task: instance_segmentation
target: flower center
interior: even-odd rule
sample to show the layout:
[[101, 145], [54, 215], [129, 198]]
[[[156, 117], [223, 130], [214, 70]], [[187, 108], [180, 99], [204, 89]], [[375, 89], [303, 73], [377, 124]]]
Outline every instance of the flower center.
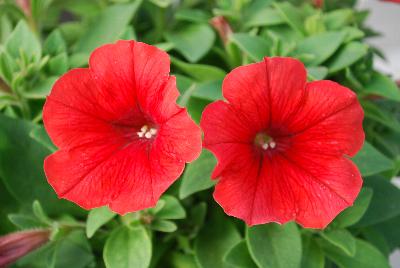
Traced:
[[139, 137], [140, 138], [144, 138], [149, 139], [153, 138], [156, 134], [157, 133], [157, 129], [150, 127], [146, 125], [144, 125], [137, 134]]
[[271, 137], [266, 134], [262, 132], [260, 132], [255, 136], [254, 143], [258, 146], [259, 146], [264, 150], [270, 149], [274, 149], [276, 147], [276, 143]]

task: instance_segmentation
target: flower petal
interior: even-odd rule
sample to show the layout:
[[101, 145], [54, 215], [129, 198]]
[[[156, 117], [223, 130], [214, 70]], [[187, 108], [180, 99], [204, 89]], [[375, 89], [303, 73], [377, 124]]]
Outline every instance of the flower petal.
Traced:
[[268, 84], [266, 70], [266, 66], [265, 62], [261, 62], [235, 68], [225, 78], [222, 85], [223, 95], [229, 103], [230, 105], [234, 106], [236, 110], [241, 111], [243, 117], [247, 117], [247, 120], [258, 129], [262, 129], [268, 126], [270, 109], [269, 104]]
[[289, 127], [293, 133], [292, 144], [293, 150], [297, 150], [300, 155], [304, 150], [318, 154], [326, 154], [340, 156], [344, 155], [354, 156], [361, 148], [365, 139], [362, 124], [364, 113], [357, 99], [356, 94], [347, 88], [330, 81], [320, 81], [307, 84], [307, 94], [301, 110], [297, 114], [296, 119], [292, 121]]
[[[306, 78], [307, 78], [306, 70], [303, 64], [298, 59], [288, 58], [275, 57], [271, 58], [265, 58], [264, 61], [266, 66], [266, 70], [268, 83], [268, 91], [270, 102], [269, 101], [270, 117], [271, 124], [269, 129], [272, 131], [276, 129], [286, 133], [286, 129], [282, 127], [294, 117], [297, 116], [297, 110], [301, 107], [301, 103], [305, 93]], [[249, 92], [241, 92], [245, 95]]]
[[234, 216], [244, 220], [249, 225], [262, 224], [271, 222], [284, 223], [291, 220], [295, 220], [306, 228], [324, 228], [345, 208], [352, 205], [362, 185], [361, 177], [356, 167], [348, 159], [328, 158], [316, 162], [311, 159], [291, 159], [281, 155], [275, 155], [271, 158], [267, 157], [255, 159], [251, 152], [243, 148], [240, 153], [237, 152], [236, 157], [229, 170], [222, 173], [221, 178], [215, 188], [214, 197], [228, 215]]
[[114, 116], [104, 111], [95, 95], [96, 87], [93, 83], [87, 69], [74, 69], [62, 76], [55, 84], [45, 103], [43, 113], [43, 119], [45, 127], [55, 145], [63, 148], [78, 146], [94, 140], [103, 139], [110, 139], [115, 131], [107, 121]]

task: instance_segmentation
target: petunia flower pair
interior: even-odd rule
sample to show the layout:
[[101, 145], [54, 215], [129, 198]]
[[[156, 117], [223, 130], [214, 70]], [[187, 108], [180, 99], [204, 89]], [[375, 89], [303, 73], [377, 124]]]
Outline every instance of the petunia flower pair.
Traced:
[[[250, 225], [272, 222], [284, 223], [293, 219], [304, 227], [323, 228], [341, 211], [353, 203], [362, 185], [360, 173], [348, 157], [354, 155], [362, 146], [364, 139], [362, 126], [363, 112], [355, 94], [350, 90], [331, 81], [306, 82], [306, 72], [304, 66], [297, 60], [289, 58], [266, 58], [262, 62], [236, 68], [225, 78], [222, 91], [226, 101], [218, 101], [211, 104], [204, 110], [200, 124], [204, 134], [203, 146], [215, 154], [219, 162], [212, 175], [218, 180], [214, 194], [215, 200], [221, 205], [227, 214], [240, 218]], [[120, 41], [115, 44], [104, 45], [93, 52], [89, 61], [89, 68], [71, 70], [57, 81], [46, 101], [43, 114], [43, 121], [51, 139], [59, 147], [58, 151], [46, 158], [44, 166], [48, 180], [60, 198], [65, 198], [87, 209], [107, 205], [115, 212], [123, 214], [154, 206], [162, 194], [183, 172], [185, 163], [195, 160], [202, 150], [201, 130], [191, 119], [184, 108], [178, 106], [175, 101], [179, 95], [174, 77], [169, 75], [170, 65], [168, 54], [155, 47], [136, 41]]]

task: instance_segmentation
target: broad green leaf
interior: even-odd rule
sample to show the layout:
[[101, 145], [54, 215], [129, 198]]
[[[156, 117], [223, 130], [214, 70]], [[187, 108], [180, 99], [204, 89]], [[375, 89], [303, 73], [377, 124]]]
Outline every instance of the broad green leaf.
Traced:
[[347, 26], [343, 28], [342, 31], [345, 35], [344, 43], [345, 42], [346, 43], [351, 41], [360, 39], [364, 37], [365, 35], [365, 33], [359, 29], [355, 27], [351, 27]]
[[175, 58], [171, 57], [172, 64], [174, 65], [180, 70], [189, 76], [200, 82], [209, 81], [220, 80], [225, 78], [226, 72], [223, 70], [217, 67], [209, 65], [197, 64], [190, 64], [179, 60]]
[[393, 162], [388, 158], [376, 149], [368, 142], [364, 142], [363, 146], [356, 156], [352, 158], [354, 162], [358, 167], [360, 171], [363, 176], [369, 176], [380, 173], [393, 168]]
[[324, 79], [327, 75], [328, 74], [328, 70], [326, 67], [320, 66], [316, 66], [318, 67], [308, 67], [307, 70], [307, 75], [310, 80], [315, 81]]
[[198, 83], [194, 89], [190, 97], [194, 97], [206, 100], [212, 101], [219, 100], [223, 98], [222, 93], [222, 80], [216, 80], [212, 81], [208, 81], [203, 83]]
[[247, 245], [245, 241], [241, 241], [229, 250], [224, 259], [224, 262], [236, 268], [257, 268], [257, 266], [252, 259], [248, 250]]
[[304, 32], [304, 19], [302, 15], [301, 10], [295, 7], [291, 4], [288, 2], [284, 2], [282, 3], [274, 3], [275, 8], [276, 8], [280, 15], [292, 29], [302, 36], [303, 36]]
[[22, 51], [27, 57], [29, 62], [34, 62], [38, 61], [41, 57], [41, 47], [40, 43], [38, 39], [35, 35], [29, 28], [25, 21], [21, 20], [18, 24], [14, 30], [10, 35], [4, 45], [5, 49], [10, 55], [14, 59], [19, 59]]
[[350, 226], [357, 223], [361, 218], [364, 214], [368, 208], [373, 195], [373, 190], [367, 187], [363, 187], [360, 192], [356, 200], [352, 206], [346, 209], [338, 215], [332, 223], [332, 225], [336, 227], [343, 228]]
[[377, 72], [373, 72], [372, 75], [371, 79], [368, 83], [364, 88], [362, 92], [364, 94], [374, 94], [385, 97], [385, 98], [396, 101], [400, 101], [400, 90], [399, 88], [393, 80], [386, 76], [382, 74]]
[[104, 262], [107, 268], [125, 268], [129, 267], [142, 268], [147, 268], [150, 263], [152, 252], [152, 247], [151, 240], [144, 227], [142, 226], [131, 227], [125, 226], [114, 231], [106, 241], [103, 253]]
[[19, 214], [9, 214], [8, 217], [9, 221], [10, 221], [21, 230], [37, 228], [42, 228], [46, 226], [34, 217], [29, 215]]
[[109, 208], [105, 206], [103, 207], [96, 208], [89, 211], [86, 223], [86, 234], [88, 238], [91, 238], [99, 228], [108, 222], [116, 216], [116, 214], [109, 209]]
[[43, 50], [44, 54], [55, 56], [56, 55], [67, 52], [67, 46], [65, 41], [59, 29], [57, 29], [52, 32], [49, 35], [45, 41], [43, 46]]
[[333, 55], [327, 63], [327, 67], [329, 68], [329, 73], [334, 73], [339, 71], [351, 65], [356, 62], [367, 54], [368, 50], [368, 45], [354, 41], [347, 44], [341, 48], [338, 52]]
[[255, 36], [250, 35], [246, 33], [235, 33], [230, 36], [230, 40], [233, 42], [255, 62], [262, 61], [264, 57], [269, 56], [270, 54], [270, 50], [271, 44], [268, 43], [268, 41], [261, 37]]
[[365, 113], [365, 117], [372, 120], [377, 122], [397, 132], [398, 133], [400, 133], [400, 123], [393, 113], [392, 113], [388, 111], [382, 106], [378, 106], [378, 105], [368, 101], [368, 102], [364, 101], [366, 102], [362, 102], [362, 105]]
[[248, 247], [251, 255], [258, 266], [264, 268], [292, 268], [299, 267], [301, 262], [302, 251], [301, 238], [300, 233], [295, 223], [288, 223], [284, 225], [280, 225], [273, 223], [268, 223], [270, 224], [259, 225], [247, 228], [247, 236], [246, 238]]
[[345, 229], [335, 229], [326, 231], [320, 233], [323, 239], [324, 239], [341, 250], [346, 254], [350, 256], [354, 256], [356, 251], [356, 241], [355, 239], [350, 232]]
[[[374, 227], [376, 226], [372, 226], [370, 227], [365, 227], [361, 229], [361, 234], [364, 240], [369, 243], [375, 247], [387, 258], [388, 258], [391, 251], [390, 247], [387, 241], [385, 236]], [[391, 234], [390, 237], [394, 237]]]
[[177, 20], [193, 22], [202, 23], [208, 23], [211, 17], [209, 14], [202, 10], [198, 9], [179, 9], [175, 14], [175, 19]]
[[354, 18], [353, 16], [354, 12], [353, 10], [349, 9], [340, 9], [324, 14], [324, 22], [326, 26], [329, 30], [339, 30], [343, 28], [345, 26], [350, 24]]
[[24, 257], [18, 261], [18, 267], [41, 268], [45, 267], [52, 268], [79, 268], [94, 267], [94, 257], [89, 243], [83, 231], [81, 230], [72, 230], [71, 232], [57, 240], [49, 243]]
[[0, 77], [9, 85], [11, 85], [13, 79], [13, 75], [17, 68], [16, 62], [14, 60], [6, 51], [1, 51], [1, 48], [0, 50]]
[[199, 158], [193, 162], [187, 165], [185, 172], [183, 176], [179, 191], [179, 198], [183, 199], [190, 195], [199, 191], [207, 189], [213, 186], [215, 182], [211, 180], [211, 174], [213, 169], [216, 164], [216, 160], [212, 153], [206, 150], [203, 150]]
[[173, 44], [174, 48], [178, 51], [190, 62], [196, 62], [202, 58], [211, 48], [215, 40], [215, 33], [208, 24], [188, 24], [183, 27], [173, 31], [166, 34], [166, 38], [169, 42]]
[[374, 195], [373, 193], [372, 199], [368, 208], [364, 215], [361, 219], [355, 226], [367, 226], [386, 221], [390, 219], [400, 215], [400, 189], [395, 186], [385, 178], [380, 177], [376, 177], [370, 177], [364, 178], [364, 185], [373, 189]]
[[391, 219], [383, 222], [379, 224], [373, 226], [373, 229], [383, 236], [383, 240], [387, 243], [387, 245], [390, 249], [394, 249], [400, 247], [400, 227], [399, 229], [400, 216]]
[[228, 251], [241, 240], [240, 235], [234, 224], [230, 221], [226, 215], [219, 211], [214, 210], [210, 220], [202, 229], [196, 238], [194, 248], [196, 262], [200, 268], [224, 268], [225, 266], [223, 260]]
[[53, 144], [45, 130], [43, 126], [36, 125], [31, 131], [30, 130], [29, 136], [36, 141], [44, 146], [49, 150], [52, 152], [56, 151], [57, 149], [57, 147]]
[[58, 78], [54, 76], [50, 76], [34, 85], [32, 88], [28, 88], [20, 93], [26, 98], [31, 99], [45, 99], [47, 95], [49, 95], [50, 92], [54, 84]]
[[326, 32], [306, 38], [299, 42], [296, 49], [294, 53], [301, 54], [310, 54], [314, 56], [314, 58], [308, 61], [303, 62], [307, 65], [316, 66], [322, 63], [335, 53], [342, 43], [345, 36], [343, 32]]
[[368, 243], [360, 239], [356, 239], [356, 254], [353, 256], [349, 256], [344, 253], [339, 249], [329, 243], [323, 243], [323, 248], [325, 253], [327, 257], [335, 263], [341, 268], [389, 268], [390, 266], [387, 259], [374, 247]]
[[150, 228], [157, 231], [164, 232], [173, 232], [177, 230], [177, 226], [174, 222], [167, 220], [158, 220], [156, 219], [151, 223]]
[[50, 74], [52, 75], [56, 75], [58, 76], [63, 74], [66, 72], [67, 72], [69, 65], [68, 61], [68, 57], [66, 53], [61, 53], [56, 56], [52, 57], [48, 62], [48, 69]]
[[[282, 24], [286, 22], [286, 21], [280, 14], [280, 12], [273, 8], [269, 6], [266, 6], [252, 10], [252, 12], [249, 12], [244, 20], [244, 27], [248, 28], [255, 27], [266, 26]], [[258, 2], [262, 3], [262, 0]]]
[[76, 46], [75, 52], [84, 53], [90, 52], [97, 47], [103, 44], [115, 42], [123, 32], [125, 28], [132, 19], [140, 6], [143, 0], [136, 0], [130, 4], [122, 4], [112, 5], [104, 9], [93, 21], [89, 26], [86, 32], [82, 36], [78, 42]]
[[308, 236], [303, 236], [302, 241], [302, 252], [303, 252], [301, 264], [300, 268], [324, 268], [325, 266], [325, 258], [322, 250], [314, 240], [312, 237]]
[[163, 195], [161, 198], [165, 203], [163, 207], [156, 213], [155, 214], [157, 219], [182, 219], [186, 217], [186, 213], [183, 207], [180, 203], [175, 197], [168, 195]]
[[193, 255], [184, 254], [174, 251], [170, 256], [170, 262], [172, 266], [170, 267], [179, 268], [198, 268]]
[[29, 122], [0, 115], [0, 155], [8, 157], [0, 157], [0, 175], [11, 194], [21, 203], [30, 204], [35, 200], [39, 200], [47, 212], [52, 213], [81, 212], [81, 210], [71, 203], [57, 198], [55, 192], [47, 182], [43, 170], [43, 162], [45, 157], [51, 152], [45, 147], [31, 138], [28, 134], [37, 126]]

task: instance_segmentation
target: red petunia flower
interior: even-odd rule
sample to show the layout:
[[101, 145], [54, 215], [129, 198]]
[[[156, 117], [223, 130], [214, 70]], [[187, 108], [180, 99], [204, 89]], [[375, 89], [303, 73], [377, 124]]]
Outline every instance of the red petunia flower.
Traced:
[[204, 132], [204, 146], [215, 154], [219, 162], [213, 173], [214, 178], [219, 177], [213, 197], [224, 209], [227, 214], [243, 219], [249, 225], [261, 224], [269, 222], [284, 223], [291, 220], [295, 220], [304, 227], [323, 228], [343, 209], [352, 205], [363, 183], [358, 169], [346, 156], [354, 156], [362, 146], [364, 139], [364, 133], [362, 128], [363, 112], [354, 92], [334, 82], [326, 81], [306, 82], [306, 70], [300, 61], [289, 58], [265, 58], [263, 62], [252, 64], [237, 68], [227, 75], [223, 83], [223, 94], [228, 102], [218, 101], [211, 104], [204, 110], [200, 124]]
[[175, 77], [169, 75], [170, 64], [168, 55], [157, 48], [143, 43], [131, 41], [120, 41], [115, 44], [104, 45], [93, 52], [89, 61], [89, 68], [74, 69], [62, 76], [55, 84], [45, 103], [43, 114], [44, 125], [51, 139], [61, 149], [45, 159], [44, 168], [48, 180], [60, 198], [68, 199], [87, 209], [107, 205], [115, 212], [122, 214], [154, 206], [162, 193], [178, 178], [184, 169], [185, 163], [197, 158], [201, 150], [201, 133], [199, 128], [191, 119], [184, 108], [179, 107], [176, 102], [179, 93], [176, 87]]

